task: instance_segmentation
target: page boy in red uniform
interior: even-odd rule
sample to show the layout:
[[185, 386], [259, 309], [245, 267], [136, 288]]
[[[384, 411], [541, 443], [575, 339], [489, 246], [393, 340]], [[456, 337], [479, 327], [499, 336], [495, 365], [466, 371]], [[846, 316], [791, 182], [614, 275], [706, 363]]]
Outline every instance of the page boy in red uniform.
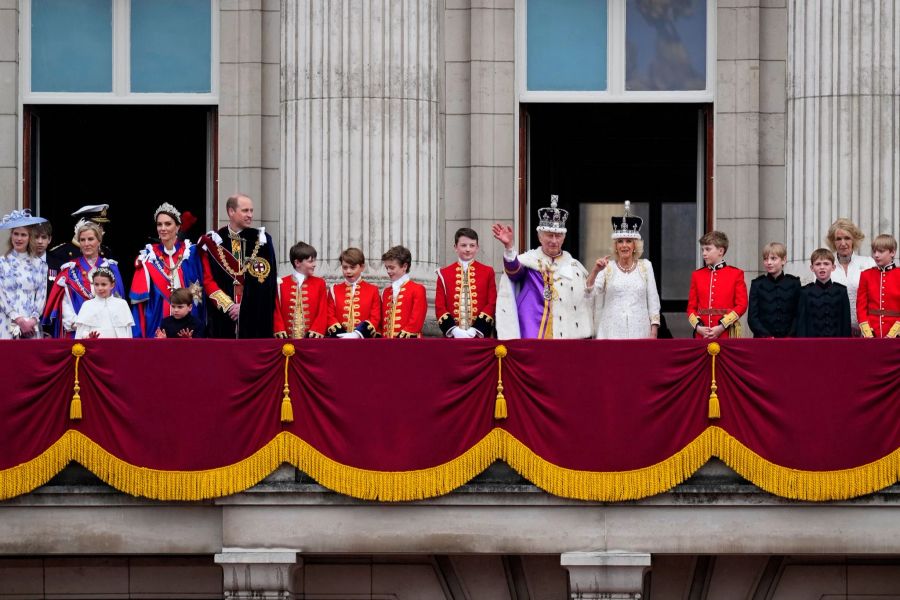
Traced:
[[479, 248], [477, 232], [469, 228], [460, 228], [454, 235], [454, 248], [459, 260], [437, 271], [437, 278], [435, 305], [435, 312], [439, 327], [446, 337], [459, 338], [490, 337], [494, 330], [494, 318], [497, 295], [495, 272], [491, 267], [474, 260]]
[[328, 291], [328, 325], [327, 336], [348, 339], [355, 339], [380, 337], [381, 316], [381, 300], [378, 288], [362, 279], [362, 273], [365, 268], [365, 256], [360, 249], [351, 247], [343, 251], [340, 256], [341, 266], [345, 281], [334, 284]]
[[411, 263], [411, 252], [403, 246], [393, 246], [382, 257], [387, 274], [391, 281], [391, 285], [385, 288], [382, 295], [383, 317], [382, 333], [385, 338], [420, 338], [427, 311], [427, 304], [424, 286], [411, 280], [408, 273]]
[[856, 309], [861, 331], [864, 337], [893, 338], [900, 336], [900, 271], [894, 263], [897, 249], [897, 240], [891, 235], [883, 234], [876, 237], [872, 242], [872, 256], [877, 266], [866, 270], [861, 273], [856, 302]]
[[276, 306], [274, 317], [275, 336], [281, 338], [322, 338], [325, 334], [327, 315], [327, 287], [324, 280], [313, 275], [316, 266], [317, 252], [314, 247], [303, 242], [299, 242], [290, 249], [289, 257], [295, 272], [280, 279], [277, 291]]
[[727, 235], [718, 231], [712, 231], [705, 234], [699, 241], [705, 266], [697, 270], [692, 274], [687, 311], [689, 320], [695, 331], [694, 337], [712, 340], [717, 338], [740, 337], [740, 318], [747, 309], [748, 303], [747, 289], [742, 270], [725, 264], [724, 257], [729, 245]]

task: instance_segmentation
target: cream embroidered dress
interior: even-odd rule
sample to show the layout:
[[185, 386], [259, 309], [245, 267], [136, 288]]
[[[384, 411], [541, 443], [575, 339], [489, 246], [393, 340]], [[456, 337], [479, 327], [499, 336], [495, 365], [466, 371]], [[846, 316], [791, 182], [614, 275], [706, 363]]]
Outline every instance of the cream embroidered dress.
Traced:
[[[5, 256], [0, 257], [0, 339], [11, 339], [19, 337], [20, 330], [14, 319], [21, 317], [39, 319], [45, 303], [47, 290], [46, 279], [46, 269], [40, 259], [13, 250]], [[39, 323], [36, 329], [40, 330]]]
[[594, 293], [598, 295], [598, 301], [601, 305], [598, 328], [596, 334], [596, 339], [638, 339], [650, 337], [651, 325], [660, 323], [660, 302], [652, 266], [649, 260], [640, 259], [631, 271], [625, 273], [614, 261], [610, 261], [606, 268], [596, 277], [594, 285]]

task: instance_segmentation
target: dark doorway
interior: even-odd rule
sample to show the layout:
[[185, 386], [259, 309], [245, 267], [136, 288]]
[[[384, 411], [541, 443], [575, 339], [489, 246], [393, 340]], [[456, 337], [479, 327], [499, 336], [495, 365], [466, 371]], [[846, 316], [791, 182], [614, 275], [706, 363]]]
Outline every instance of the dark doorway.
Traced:
[[[528, 215], [533, 219], [537, 208], [548, 205], [551, 194], [559, 195], [559, 206], [570, 212], [565, 248], [589, 268], [597, 257], [611, 253], [609, 215], [621, 215], [624, 200], [631, 200], [634, 214], [644, 218], [645, 257], [653, 262], [664, 313], [685, 310], [691, 272], [696, 266], [697, 231], [703, 217], [705, 184], [705, 123], [703, 106], [682, 104], [531, 104], [523, 107], [527, 132], [527, 161]], [[531, 248], [539, 245], [533, 225], [529, 230]]]
[[71, 239], [76, 219], [69, 215], [83, 205], [110, 204], [104, 242], [118, 259], [128, 286], [131, 282], [127, 275], [139, 250], [156, 236], [153, 213], [162, 202], [170, 202], [183, 212], [190, 211], [198, 220], [188, 235], [196, 239], [209, 223], [208, 209], [212, 183], [210, 173], [214, 172], [210, 151], [215, 123], [214, 108], [188, 106], [68, 106], [29, 106], [26, 195], [34, 212], [48, 219], [54, 227], [54, 245]]

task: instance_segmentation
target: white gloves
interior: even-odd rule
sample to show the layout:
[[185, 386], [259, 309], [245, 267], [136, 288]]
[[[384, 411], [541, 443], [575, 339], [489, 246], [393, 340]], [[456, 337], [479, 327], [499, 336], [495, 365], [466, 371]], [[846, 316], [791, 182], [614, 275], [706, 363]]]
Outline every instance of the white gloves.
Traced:
[[361, 339], [363, 336], [357, 331], [354, 331], [346, 333], [341, 333], [337, 334], [337, 337], [343, 339]]
[[468, 330], [463, 330], [458, 327], [454, 327], [450, 332], [452, 336], [457, 339], [470, 339], [475, 338], [477, 334], [477, 330], [473, 328], [469, 328]]

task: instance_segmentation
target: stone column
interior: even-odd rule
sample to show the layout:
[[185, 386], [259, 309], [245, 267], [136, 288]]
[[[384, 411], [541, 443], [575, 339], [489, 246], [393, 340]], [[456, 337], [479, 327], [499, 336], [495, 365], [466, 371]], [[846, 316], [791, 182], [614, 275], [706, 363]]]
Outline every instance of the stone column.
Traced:
[[288, 600], [295, 597], [294, 580], [295, 572], [302, 568], [302, 561], [296, 550], [246, 549], [224, 549], [222, 553], [215, 555], [215, 562], [222, 566], [224, 579], [224, 598], [238, 600]]
[[864, 0], [856, 1], [806, 0], [788, 3], [787, 121], [787, 239], [790, 257], [796, 261], [806, 260], [813, 249], [823, 245], [828, 226], [838, 217], [848, 217], [861, 227], [869, 239], [882, 232], [897, 233], [900, 222], [900, 75], [900, 18], [893, 0]]
[[440, 24], [437, 0], [294, 0], [282, 2], [281, 102], [282, 154], [281, 173], [283, 194], [280, 247], [285, 248], [302, 239], [318, 248], [321, 275], [339, 275], [339, 253], [348, 246], [361, 247], [375, 268], [381, 255], [389, 246], [404, 244], [413, 252], [412, 276], [432, 281], [438, 255], [439, 197], [439, 75], [441, 68], [438, 51]]
[[561, 564], [569, 573], [571, 600], [590, 600], [609, 599], [638, 600], [642, 598], [644, 573], [651, 566], [651, 555], [646, 553], [615, 551], [607, 552], [569, 552], [561, 554]]

